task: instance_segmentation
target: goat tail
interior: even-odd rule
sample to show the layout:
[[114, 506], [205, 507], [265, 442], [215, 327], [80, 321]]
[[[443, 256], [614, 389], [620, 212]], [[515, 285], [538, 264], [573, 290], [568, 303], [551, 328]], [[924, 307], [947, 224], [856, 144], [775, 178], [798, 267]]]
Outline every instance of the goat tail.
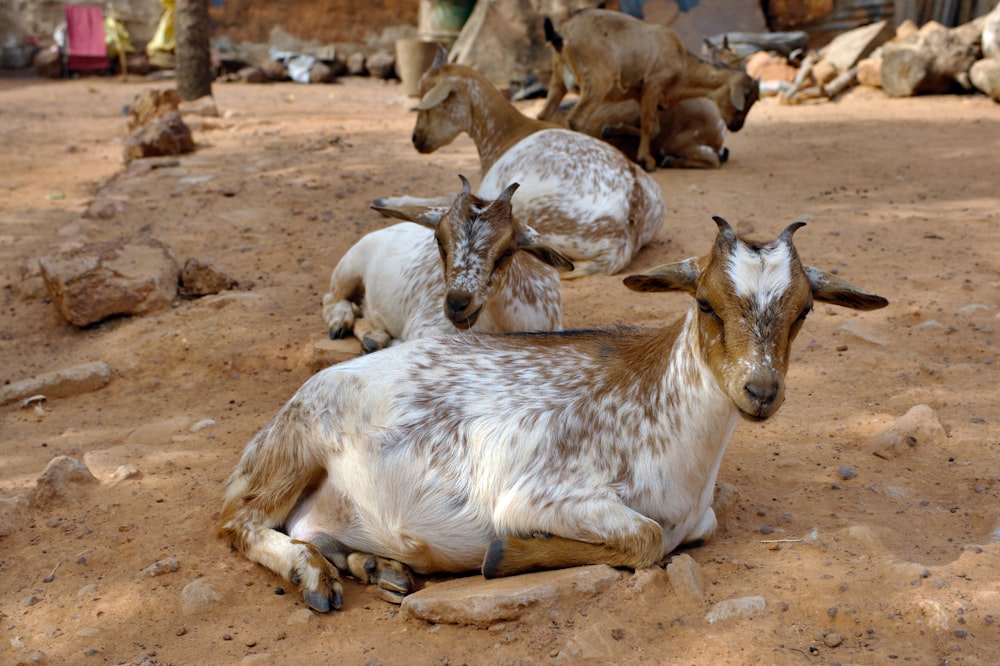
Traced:
[[563, 48], [564, 43], [562, 38], [555, 30], [553, 23], [549, 17], [545, 17], [543, 23], [545, 38], [547, 42], [551, 44], [555, 51], [561, 53]]

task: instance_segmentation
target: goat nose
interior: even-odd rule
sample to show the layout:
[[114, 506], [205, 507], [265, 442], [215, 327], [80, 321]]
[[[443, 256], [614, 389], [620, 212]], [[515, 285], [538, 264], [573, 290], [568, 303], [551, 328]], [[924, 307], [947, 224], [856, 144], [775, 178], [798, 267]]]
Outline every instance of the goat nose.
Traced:
[[416, 133], [414, 132], [411, 136], [411, 142], [415, 145], [417, 145], [418, 141], [418, 139]]
[[776, 383], [770, 382], [761, 382], [751, 381], [744, 386], [744, 390], [751, 400], [756, 404], [763, 408], [770, 406], [776, 400], [778, 393], [778, 387]]
[[471, 295], [464, 292], [449, 292], [446, 298], [446, 304], [449, 312], [455, 315], [461, 314], [467, 310], [471, 302]]

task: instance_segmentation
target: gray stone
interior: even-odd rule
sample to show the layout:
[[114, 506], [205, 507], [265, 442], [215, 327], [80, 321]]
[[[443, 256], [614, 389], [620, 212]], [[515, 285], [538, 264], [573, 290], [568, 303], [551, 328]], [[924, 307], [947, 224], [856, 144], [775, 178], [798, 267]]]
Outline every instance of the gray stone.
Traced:
[[714, 606], [712, 610], [707, 613], [705, 618], [707, 622], [713, 623], [739, 616], [749, 617], [756, 613], [761, 612], [766, 609], [766, 602], [764, 598], [760, 596], [750, 596], [740, 598], [721, 601]]
[[133, 241], [126, 238], [92, 243], [38, 260], [51, 300], [62, 315], [75, 326], [86, 326], [115, 315], [139, 315], [170, 306], [177, 294], [179, 267], [171, 249], [156, 238], [147, 237]]
[[976, 88], [990, 97], [995, 101], [1000, 102], [1000, 57], [991, 57], [982, 59], [974, 63], [970, 69], [969, 76], [972, 83]]
[[395, 55], [387, 50], [381, 49], [365, 59], [365, 67], [370, 76], [377, 78], [384, 79], [396, 78], [395, 61]]
[[400, 606], [405, 615], [433, 623], [467, 625], [486, 628], [496, 623], [517, 619], [536, 606], [557, 607], [569, 599], [592, 598], [624, 578], [624, 573], [605, 565], [594, 565], [487, 580], [477, 576], [452, 580], [431, 586], [406, 597]]
[[98, 484], [98, 480], [82, 462], [67, 456], [58, 456], [50, 461], [36, 482], [34, 502], [39, 505], [44, 505], [54, 502], [66, 501], [77, 497], [81, 489]]
[[910, 41], [900, 43], [892, 42], [884, 45], [881, 72], [883, 90], [892, 97], [902, 97], [928, 93], [935, 94], [969, 90], [972, 85], [969, 79], [969, 70], [978, 57], [979, 48], [970, 40], [979, 38], [962, 26], [950, 30], [942, 28], [923, 30]]
[[179, 561], [175, 558], [171, 557], [156, 561], [142, 570], [143, 575], [154, 577], [165, 574], [175, 572], [179, 570]]
[[354, 52], [348, 56], [346, 62], [347, 74], [354, 76], [367, 76], [368, 72], [365, 66], [366, 57], [363, 52]]
[[892, 39], [895, 33], [893, 27], [886, 21], [878, 21], [837, 35], [831, 42], [821, 49], [820, 54], [824, 60], [834, 66], [838, 72], [845, 72], [873, 52], [876, 48]]
[[308, 623], [313, 616], [313, 612], [307, 608], [303, 608], [291, 613], [286, 622], [287, 625], [299, 625]]
[[884, 459], [895, 458], [916, 447], [939, 447], [945, 443], [947, 435], [934, 410], [927, 405], [921, 404], [913, 407], [884, 432], [876, 436], [872, 441], [874, 455]]
[[37, 395], [43, 395], [47, 398], [57, 398], [68, 397], [94, 391], [104, 387], [110, 382], [110, 368], [104, 361], [95, 361], [43, 374], [33, 378], [22, 380], [0, 387], [0, 406]]
[[675, 593], [681, 601], [688, 602], [705, 603], [703, 578], [698, 564], [693, 558], [686, 554], [681, 554], [673, 557], [666, 568], [666, 572]]
[[204, 578], [198, 578], [185, 586], [181, 592], [183, 612], [186, 616], [208, 610], [224, 601], [223, 596], [215, 590], [210, 581]]

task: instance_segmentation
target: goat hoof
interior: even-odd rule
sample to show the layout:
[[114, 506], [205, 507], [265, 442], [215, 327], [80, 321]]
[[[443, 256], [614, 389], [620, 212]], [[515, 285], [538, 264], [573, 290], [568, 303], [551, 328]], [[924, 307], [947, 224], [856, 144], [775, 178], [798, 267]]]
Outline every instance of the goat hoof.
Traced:
[[384, 569], [379, 573], [378, 585], [379, 589], [398, 594], [403, 597], [410, 592], [412, 588], [412, 583], [409, 577], [405, 573], [391, 569]]
[[718, 154], [719, 159], [720, 163], [724, 163], [728, 160], [729, 156], [729, 149], [725, 146]]
[[329, 328], [329, 338], [332, 340], [342, 339], [347, 337], [351, 335], [351, 329], [342, 327], [336, 328]]
[[660, 163], [660, 167], [664, 168], [668, 168], [672, 167], [674, 160], [673, 156], [667, 155], [663, 157]]
[[494, 539], [490, 544], [484, 559], [481, 572], [485, 579], [490, 579], [499, 577], [502, 575], [499, 570], [504, 558], [505, 546], [505, 541], [502, 539]]
[[379, 587], [373, 587], [372, 591], [375, 596], [382, 600], [395, 605], [400, 605], [405, 597], [406, 593], [400, 593]]
[[331, 609], [338, 610], [342, 607], [342, 593], [338, 590], [332, 590], [329, 597], [315, 590], [305, 590], [303, 594], [305, 601], [309, 607], [318, 612], [324, 613], [329, 612]]

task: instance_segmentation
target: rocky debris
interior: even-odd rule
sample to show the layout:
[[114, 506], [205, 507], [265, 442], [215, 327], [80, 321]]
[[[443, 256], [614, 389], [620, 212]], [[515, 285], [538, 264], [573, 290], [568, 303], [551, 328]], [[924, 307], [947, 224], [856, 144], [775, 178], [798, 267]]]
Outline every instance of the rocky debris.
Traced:
[[364, 53], [360, 52], [354, 52], [347, 58], [346, 63], [345, 62], [347, 74], [354, 76], [368, 76], [368, 71], [365, 65], [366, 57]]
[[146, 576], [153, 577], [175, 572], [179, 570], [179, 561], [175, 558], [171, 557], [169, 558], [161, 559], [142, 569], [142, 574]]
[[83, 218], [98, 220], [108, 220], [113, 218], [124, 211], [125, 202], [119, 199], [99, 196], [91, 201], [87, 209], [83, 214]]
[[823, 61], [832, 65], [838, 74], [845, 71], [858, 64], [860, 60], [868, 56], [878, 47], [892, 39], [895, 33], [893, 27], [886, 21], [878, 21], [840, 34], [836, 37], [826, 46], [820, 50], [820, 55]]
[[156, 118], [178, 110], [181, 104], [181, 98], [175, 89], [169, 89], [163, 90], [151, 89], [138, 93], [129, 106], [128, 128], [130, 132], [148, 124]]
[[150, 122], [134, 130], [126, 139], [124, 154], [126, 161], [148, 157], [178, 155], [192, 152], [195, 146], [191, 130], [184, 122], [179, 112], [174, 111], [157, 117]]
[[365, 59], [365, 68], [371, 77], [383, 79], [389, 79], [396, 78], [395, 59], [395, 55], [389, 51], [384, 49], [380, 49]]
[[219, 293], [219, 292], [238, 287], [239, 283], [227, 272], [216, 265], [209, 259], [192, 257], [186, 260], [180, 274], [180, 292], [182, 296], [196, 297]]
[[36, 505], [43, 506], [53, 503], [71, 500], [79, 496], [81, 489], [98, 484], [98, 480], [82, 462], [68, 456], [59, 456], [51, 460], [37, 480], [33, 500]]
[[717, 603], [705, 616], [706, 621], [712, 624], [738, 616], [749, 617], [766, 609], [766, 602], [764, 598], [760, 596], [750, 596], [741, 598], [724, 600]]
[[151, 236], [134, 240], [126, 238], [92, 243], [38, 260], [51, 299], [63, 317], [76, 326], [87, 326], [114, 315], [139, 315], [169, 306], [177, 296], [179, 268], [173, 252], [167, 245]]
[[873, 454], [884, 459], [896, 458], [917, 447], [933, 447], [943, 445], [948, 437], [934, 410], [927, 405], [921, 404], [913, 407], [893, 424], [888, 430], [874, 438], [872, 442]]
[[216, 590], [207, 578], [198, 578], [185, 586], [181, 593], [183, 612], [186, 616], [209, 610], [224, 601], [223, 596]]
[[597, 595], [623, 579], [625, 574], [609, 566], [594, 565], [487, 580], [480, 577], [460, 578], [433, 585], [408, 596], [403, 601], [401, 607], [405, 615], [432, 623], [476, 626], [486, 628], [498, 622], [515, 620], [537, 607], [556, 608], [568, 598], [588, 598]]
[[673, 557], [666, 568], [666, 572], [675, 593], [681, 601], [688, 602], [704, 603], [704, 583], [699, 565], [691, 556], [682, 553]]
[[922, 28], [915, 37], [886, 44], [883, 48], [881, 74], [883, 90], [892, 97], [902, 97], [925, 93], [943, 93], [969, 90], [971, 86], [968, 73], [972, 65], [982, 55], [977, 43], [981, 37], [981, 29], [972, 28], [970, 24], [951, 29], [930, 22]]
[[68, 397], [94, 391], [104, 387], [110, 382], [110, 368], [104, 361], [95, 361], [47, 373], [0, 387], [0, 405], [4, 405], [36, 395], [43, 395], [47, 398], [57, 398]]
[[21, 517], [27, 507], [27, 498], [23, 495], [19, 495], [9, 498], [0, 498], [0, 537], [5, 537], [15, 532], [19, 527]]
[[973, 64], [969, 71], [969, 77], [973, 86], [990, 97], [995, 101], [1000, 102], [1000, 57], [981, 59]]
[[184, 115], [194, 115], [206, 117], [216, 117], [220, 116], [214, 97], [210, 95], [206, 95], [195, 100], [181, 101], [176, 109]]
[[335, 81], [337, 76], [334, 68], [322, 62], [318, 62], [309, 69], [309, 83], [329, 83]]

